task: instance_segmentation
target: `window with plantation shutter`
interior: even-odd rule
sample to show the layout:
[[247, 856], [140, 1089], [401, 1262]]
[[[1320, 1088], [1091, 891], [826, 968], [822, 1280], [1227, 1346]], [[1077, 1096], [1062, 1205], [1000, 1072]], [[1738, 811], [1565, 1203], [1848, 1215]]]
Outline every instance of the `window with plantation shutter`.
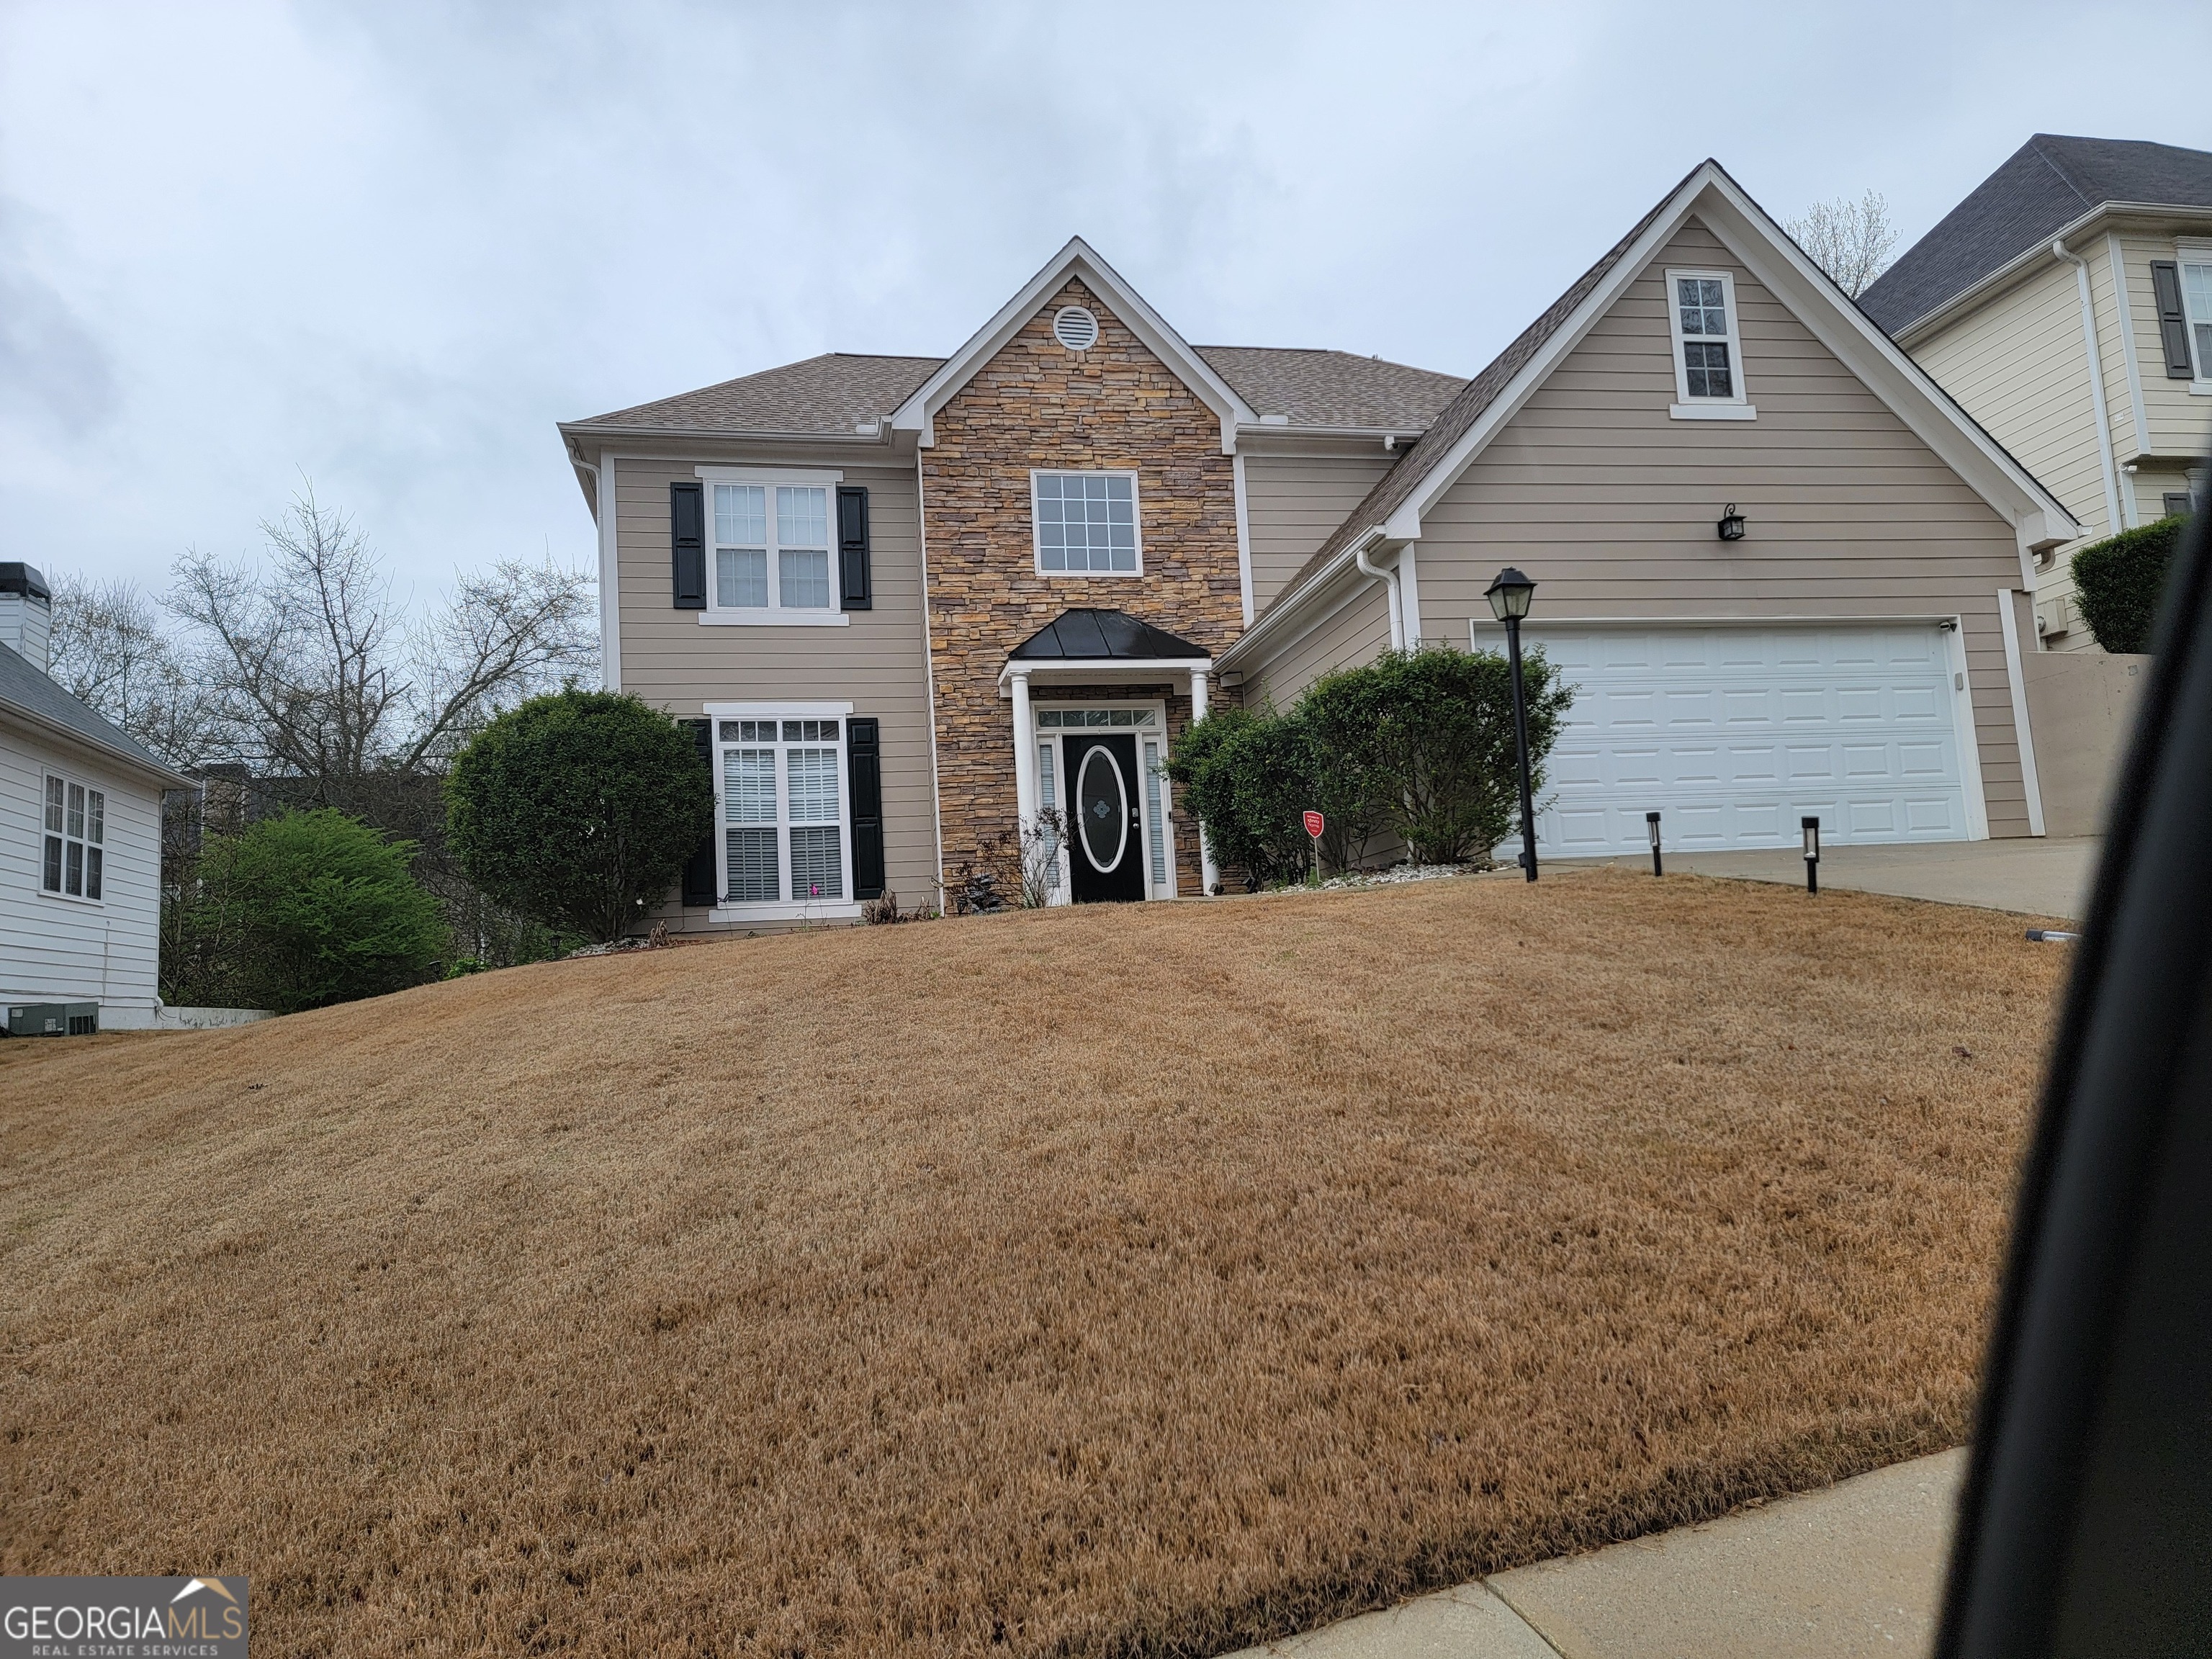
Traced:
[[695, 482], [677, 482], [671, 484], [672, 608], [704, 611], [707, 606], [704, 509], [702, 485]]
[[797, 705], [780, 713], [774, 705], [708, 705], [734, 710], [733, 718], [717, 714], [714, 732], [722, 904], [744, 915], [721, 914], [718, 919], [799, 920], [830, 914], [857, 915], [848, 851], [853, 820], [848, 810], [848, 726], [853, 723], [827, 715], [819, 705]]
[[841, 595], [841, 609], [848, 611], [872, 609], [872, 576], [869, 532], [869, 498], [866, 488], [842, 486], [836, 492]]

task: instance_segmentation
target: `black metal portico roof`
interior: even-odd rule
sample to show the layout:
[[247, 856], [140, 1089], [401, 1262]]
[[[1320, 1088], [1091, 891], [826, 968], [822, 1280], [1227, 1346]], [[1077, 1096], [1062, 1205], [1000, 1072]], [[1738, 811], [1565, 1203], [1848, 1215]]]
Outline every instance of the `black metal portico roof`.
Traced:
[[1071, 608], [1011, 651], [1011, 660], [1034, 662], [1123, 660], [1208, 660], [1211, 654], [1204, 648], [1117, 609]]

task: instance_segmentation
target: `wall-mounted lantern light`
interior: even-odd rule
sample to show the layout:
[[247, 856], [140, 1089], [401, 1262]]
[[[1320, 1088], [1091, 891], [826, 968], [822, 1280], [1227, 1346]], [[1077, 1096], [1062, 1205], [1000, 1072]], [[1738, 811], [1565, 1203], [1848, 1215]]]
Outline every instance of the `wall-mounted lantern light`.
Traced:
[[1808, 894], [1818, 894], [1817, 868], [1820, 855], [1820, 821], [1818, 817], [1808, 816], [1800, 819], [1807, 878]]
[[1663, 873], [1662, 854], [1661, 813], [1656, 810], [1645, 813], [1655, 878], [1662, 877]]
[[1746, 520], [1733, 501], [1727, 505], [1723, 514], [1717, 522], [1718, 538], [1724, 541], [1741, 541], [1745, 536]]

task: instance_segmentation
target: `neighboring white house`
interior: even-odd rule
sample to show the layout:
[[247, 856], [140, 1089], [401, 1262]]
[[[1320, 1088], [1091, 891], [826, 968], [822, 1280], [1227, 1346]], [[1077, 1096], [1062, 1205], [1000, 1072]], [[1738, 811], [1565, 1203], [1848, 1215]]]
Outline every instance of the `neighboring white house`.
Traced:
[[97, 1003], [101, 1028], [145, 1028], [156, 1023], [161, 794], [164, 788], [192, 787], [191, 781], [58, 685], [46, 672], [50, 592], [39, 571], [21, 562], [0, 562], [0, 1023], [9, 1003]]

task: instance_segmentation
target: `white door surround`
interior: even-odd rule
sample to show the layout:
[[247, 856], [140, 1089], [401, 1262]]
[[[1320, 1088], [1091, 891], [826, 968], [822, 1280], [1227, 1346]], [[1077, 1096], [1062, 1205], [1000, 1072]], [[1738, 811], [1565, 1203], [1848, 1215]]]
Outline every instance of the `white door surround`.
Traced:
[[[1956, 618], [1748, 620], [1524, 623], [1524, 645], [1540, 647], [1579, 692], [1550, 758], [1537, 816], [1539, 852], [1547, 857], [1601, 856], [1647, 850], [1646, 811], [1660, 810], [1666, 848], [1683, 851], [1796, 845], [1801, 817], [1818, 816], [1829, 844], [1976, 840], [1988, 834]], [[1472, 629], [1477, 649], [1502, 649], [1503, 632], [1485, 619]]]

